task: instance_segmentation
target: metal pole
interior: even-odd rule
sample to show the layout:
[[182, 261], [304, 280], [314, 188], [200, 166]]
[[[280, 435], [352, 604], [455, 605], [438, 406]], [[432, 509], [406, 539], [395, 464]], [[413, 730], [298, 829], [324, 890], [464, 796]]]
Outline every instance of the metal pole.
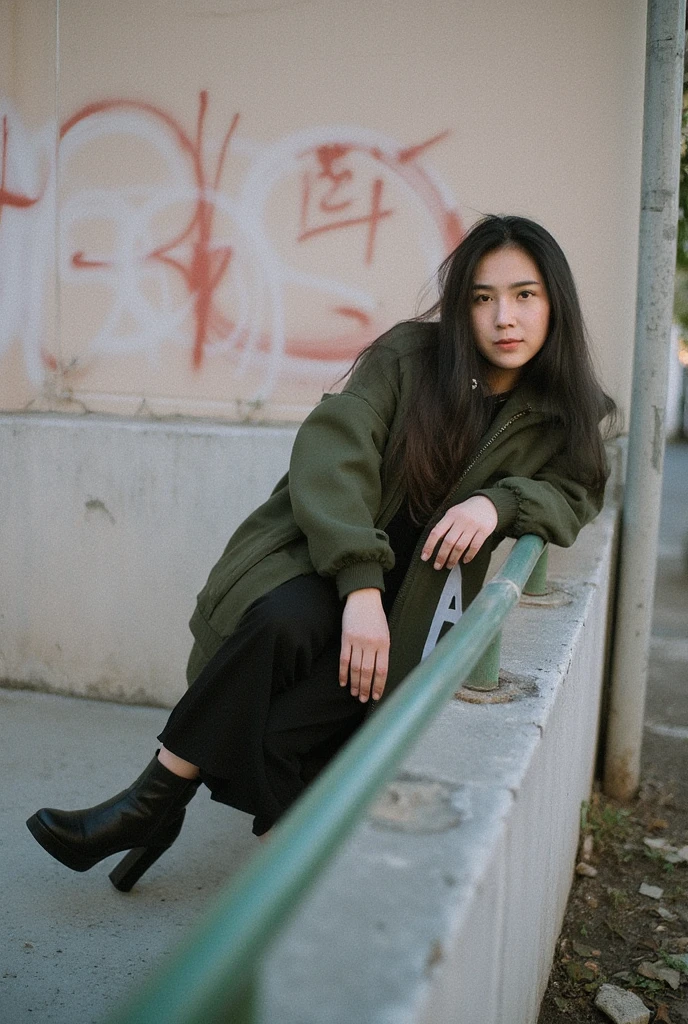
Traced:
[[548, 553], [550, 549], [546, 546], [531, 575], [523, 589], [523, 594], [529, 596], [538, 596], [542, 597], [547, 595]]
[[622, 519], [619, 580], [611, 675], [611, 693], [604, 776], [606, 794], [621, 799], [631, 799], [638, 787], [658, 535], [675, 263], [686, 0], [648, 0], [638, 280], [633, 382], [625, 497]]
[[478, 691], [490, 691], [498, 689], [499, 683], [499, 673], [501, 654], [501, 641], [502, 635], [501, 630], [488, 647], [469, 675], [464, 685], [466, 688]]

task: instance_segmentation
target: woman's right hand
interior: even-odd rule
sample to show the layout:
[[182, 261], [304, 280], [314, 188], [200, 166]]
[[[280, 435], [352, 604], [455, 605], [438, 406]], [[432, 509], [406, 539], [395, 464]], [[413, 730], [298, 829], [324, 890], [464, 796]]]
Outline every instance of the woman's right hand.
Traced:
[[351, 694], [362, 702], [366, 702], [371, 695], [375, 701], [382, 696], [387, 676], [390, 640], [387, 619], [382, 605], [381, 592], [376, 587], [352, 591], [347, 597], [342, 619], [342, 638], [339, 669], [339, 680], [341, 687], [350, 684]]

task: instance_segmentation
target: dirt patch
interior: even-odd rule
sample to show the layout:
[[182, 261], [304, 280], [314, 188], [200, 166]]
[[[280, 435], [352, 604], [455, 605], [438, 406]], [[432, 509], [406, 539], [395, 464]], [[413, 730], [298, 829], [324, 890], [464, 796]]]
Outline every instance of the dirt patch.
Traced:
[[[688, 1023], [688, 862], [670, 863], [670, 848], [681, 850], [688, 844], [688, 783], [683, 770], [673, 782], [659, 781], [654, 765], [648, 763], [638, 798], [627, 806], [605, 799], [597, 790], [583, 809], [579, 863], [587, 874], [576, 874], [538, 1024], [598, 1024], [609, 1019], [593, 1006], [600, 985], [606, 982], [636, 993], [651, 1012], [651, 1020], [668, 1024]], [[663, 891], [659, 899], [639, 892], [641, 884]]]
[[[680, 958], [688, 955], [688, 864], [667, 862], [656, 842], [662, 840], [679, 850], [688, 844], [688, 563], [685, 509], [688, 505], [688, 443], [667, 446], [664, 478], [660, 534], [642, 760], [643, 776], [638, 798], [627, 806], [608, 801], [595, 792], [584, 816], [579, 861], [583, 861], [585, 836], [592, 845], [587, 863], [598, 872], [592, 877], [576, 875], [538, 1024], [608, 1024], [608, 1018], [594, 1007], [594, 997], [603, 981], [635, 992], [651, 1012], [651, 1021], [666, 1024], [688, 1024], [688, 975]], [[663, 890], [660, 900], [638, 891], [643, 883]]]

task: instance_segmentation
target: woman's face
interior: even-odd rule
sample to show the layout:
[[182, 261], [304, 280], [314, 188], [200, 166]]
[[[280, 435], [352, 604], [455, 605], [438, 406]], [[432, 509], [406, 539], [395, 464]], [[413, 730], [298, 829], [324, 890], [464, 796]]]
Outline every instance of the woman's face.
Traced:
[[488, 383], [494, 394], [511, 389], [516, 384], [523, 366], [539, 352], [547, 338], [550, 315], [550, 302], [543, 280], [535, 262], [524, 250], [514, 246], [507, 246], [486, 254], [478, 264], [473, 285], [471, 316], [475, 340], [478, 350], [490, 365], [488, 372]]

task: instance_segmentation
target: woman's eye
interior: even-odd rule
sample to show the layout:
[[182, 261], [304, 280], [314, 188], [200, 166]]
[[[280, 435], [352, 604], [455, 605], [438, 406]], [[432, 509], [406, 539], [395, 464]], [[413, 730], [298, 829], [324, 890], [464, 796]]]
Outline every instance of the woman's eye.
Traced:
[[519, 292], [519, 298], [527, 298], [534, 295], [535, 294], [531, 291], [527, 290], [522, 290], [524, 291]]
[[486, 294], [479, 294], [475, 296], [475, 303], [484, 303], [489, 301], [490, 296]]

